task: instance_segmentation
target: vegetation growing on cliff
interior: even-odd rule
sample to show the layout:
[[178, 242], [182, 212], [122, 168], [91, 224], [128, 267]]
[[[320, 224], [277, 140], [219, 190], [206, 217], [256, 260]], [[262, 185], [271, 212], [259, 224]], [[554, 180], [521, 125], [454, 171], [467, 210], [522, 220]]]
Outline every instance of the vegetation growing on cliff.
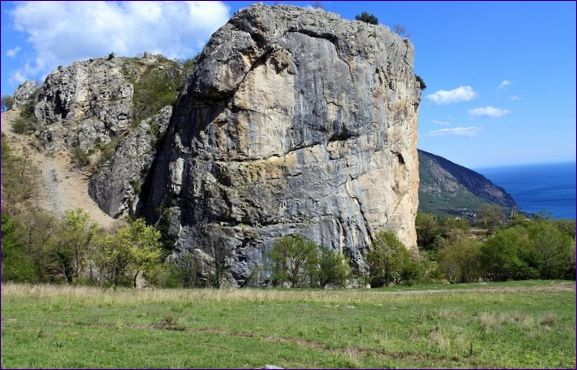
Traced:
[[356, 20], [371, 24], [377, 25], [379, 23], [377, 17], [365, 11], [355, 17]]

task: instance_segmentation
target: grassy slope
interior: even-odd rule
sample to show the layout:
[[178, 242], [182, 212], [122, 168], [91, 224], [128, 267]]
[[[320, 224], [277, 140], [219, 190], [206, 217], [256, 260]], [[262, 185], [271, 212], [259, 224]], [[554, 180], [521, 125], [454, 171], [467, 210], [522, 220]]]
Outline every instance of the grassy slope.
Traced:
[[4, 284], [2, 291], [2, 367], [261, 367], [266, 364], [292, 367], [575, 367], [575, 282], [551, 282], [547, 281], [493, 284], [466, 284], [458, 286], [431, 286], [427, 289], [345, 290], [326, 291], [300, 290], [123, 290], [109, 291], [93, 288], [54, 287]]

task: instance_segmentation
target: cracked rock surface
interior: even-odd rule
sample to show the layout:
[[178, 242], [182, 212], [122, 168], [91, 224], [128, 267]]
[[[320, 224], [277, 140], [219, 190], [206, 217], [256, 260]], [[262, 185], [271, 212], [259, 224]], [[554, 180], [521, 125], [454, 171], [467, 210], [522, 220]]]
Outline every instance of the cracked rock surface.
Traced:
[[156, 146], [166, 130], [172, 111], [172, 106], [166, 106], [157, 114], [150, 118], [145, 120], [127, 136], [111, 158], [99, 168], [89, 183], [89, 194], [97, 203], [102, 210], [112, 217], [129, 214], [134, 215], [141, 205], [139, 196], [156, 153]]
[[147, 185], [143, 213], [154, 223], [164, 211], [170, 216], [172, 235], [177, 240], [175, 255], [217, 244], [230, 252], [230, 282], [242, 285], [259, 270], [259, 280], [266, 282], [267, 272], [262, 270], [268, 252], [277, 237], [293, 233], [300, 234], [334, 250], [341, 250], [359, 270], [366, 270], [364, 257], [374, 235], [381, 230], [392, 230], [408, 248], [416, 248], [415, 219], [418, 202], [417, 112], [420, 99], [419, 83], [414, 78], [412, 44], [384, 27], [356, 21], [350, 22], [322, 10], [280, 6], [255, 5], [238, 12], [229, 22], [215, 33], [203, 51], [172, 116], [162, 148], [159, 152]]

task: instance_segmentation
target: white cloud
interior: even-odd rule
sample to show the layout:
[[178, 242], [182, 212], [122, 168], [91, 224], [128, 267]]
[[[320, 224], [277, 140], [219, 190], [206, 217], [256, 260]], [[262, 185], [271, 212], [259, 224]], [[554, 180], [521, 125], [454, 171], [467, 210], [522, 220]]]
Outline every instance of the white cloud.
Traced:
[[229, 8], [220, 1], [210, 2], [192, 1], [182, 2], [88, 2], [37, 1], [15, 3], [15, 8], [10, 14], [17, 30], [26, 33], [35, 55], [35, 60], [22, 68], [22, 73], [38, 76], [50, 72], [59, 65], [67, 65], [76, 60], [102, 56], [112, 52], [122, 56], [133, 56], [146, 51], [162, 54], [170, 58], [187, 58], [196, 54], [216, 29], [224, 24], [229, 18]]
[[481, 127], [477, 127], [473, 126], [474, 127], [461, 127], [442, 129], [432, 130], [427, 133], [428, 136], [437, 137], [445, 136], [468, 137], [473, 137], [478, 135], [481, 131]]
[[498, 118], [510, 113], [512, 112], [510, 110], [497, 108], [491, 106], [487, 106], [485, 107], [481, 107], [472, 109], [468, 111], [471, 116], [484, 116], [492, 118]]
[[20, 46], [17, 46], [17, 47], [10, 49], [6, 52], [6, 56], [13, 58], [22, 50]]
[[26, 80], [27, 80], [26, 76], [21, 73], [22, 72], [17, 71], [13, 73], [10, 78], [10, 82], [11, 84], [16, 86], [19, 85]]
[[447, 121], [436, 120], [432, 120], [431, 122], [436, 125], [441, 125], [446, 126], [451, 125], [451, 123]]
[[518, 96], [511, 96], [509, 99], [512, 101], [519, 101], [522, 99]]
[[505, 80], [501, 81], [497, 88], [498, 89], [500, 90], [512, 84], [512, 82], [508, 80]]
[[431, 94], [427, 95], [427, 98], [434, 103], [438, 105], [442, 105], [460, 102], [469, 101], [475, 98], [477, 94], [471, 86], [461, 86], [451, 90], [439, 90]]

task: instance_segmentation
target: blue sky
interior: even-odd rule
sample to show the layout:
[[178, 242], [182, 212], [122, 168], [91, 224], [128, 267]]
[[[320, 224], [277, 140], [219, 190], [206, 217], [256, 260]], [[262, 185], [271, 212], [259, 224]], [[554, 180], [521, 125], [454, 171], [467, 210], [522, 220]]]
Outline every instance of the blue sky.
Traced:
[[[348, 19], [365, 10], [377, 16], [381, 24], [391, 27], [400, 24], [406, 28], [415, 46], [415, 71], [428, 83], [420, 106], [419, 123], [419, 148], [438, 154], [460, 164], [475, 168], [506, 165], [570, 161], [575, 161], [576, 141], [576, 52], [576, 17], [575, 2], [346, 2], [324, 1], [323, 7]], [[11, 3], [2, 2], [1, 68], [2, 78], [2, 95], [11, 94], [22, 78], [41, 79], [59, 65], [66, 65], [77, 59], [105, 55], [113, 50], [119, 55], [135, 55], [146, 50], [161, 53], [173, 58], [187, 58], [199, 52], [211, 33], [238, 9], [248, 6], [251, 2], [233, 2], [160, 4], [152, 2], [34, 3], [19, 2]], [[292, 2], [292, 4], [306, 6], [312, 2]]]

